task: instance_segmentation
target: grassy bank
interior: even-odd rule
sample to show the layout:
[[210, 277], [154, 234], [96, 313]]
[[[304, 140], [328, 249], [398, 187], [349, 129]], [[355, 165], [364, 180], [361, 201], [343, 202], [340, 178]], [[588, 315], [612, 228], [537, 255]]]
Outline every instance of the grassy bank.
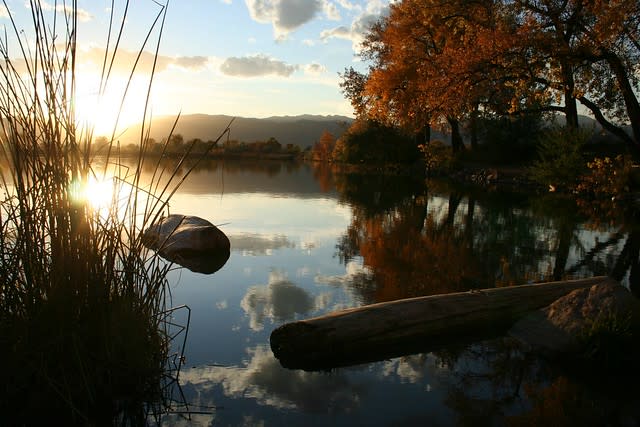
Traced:
[[[99, 168], [94, 161], [91, 127], [81, 127], [76, 119], [77, 7], [68, 8], [63, 20], [43, 2], [31, 1], [32, 29], [17, 28], [12, 19], [14, 35], [0, 42], [3, 64], [0, 68], [0, 133], [2, 165], [0, 172], [0, 346], [5, 369], [0, 372], [0, 425], [61, 425], [143, 424], [153, 408], [161, 407], [166, 395], [163, 386], [172, 338], [167, 330], [166, 314], [170, 307], [167, 276], [171, 266], [142, 244], [142, 232], [167, 212], [168, 200], [192, 169], [181, 168], [187, 153], [170, 168], [145, 155], [148, 145], [143, 133], [135, 168], [122, 168], [117, 147], [112, 138]], [[159, 43], [166, 7], [160, 6], [146, 39]], [[114, 191], [102, 207], [91, 203], [90, 194], [105, 190], [104, 182]], [[117, 48], [107, 39], [104, 63], [113, 62]], [[111, 22], [119, 39], [127, 17], [125, 12], [121, 22]], [[142, 169], [153, 169], [151, 182], [141, 183]], [[16, 44], [10, 51], [23, 53], [19, 58], [11, 57], [7, 40]], [[100, 87], [105, 88], [109, 73], [104, 71]]]

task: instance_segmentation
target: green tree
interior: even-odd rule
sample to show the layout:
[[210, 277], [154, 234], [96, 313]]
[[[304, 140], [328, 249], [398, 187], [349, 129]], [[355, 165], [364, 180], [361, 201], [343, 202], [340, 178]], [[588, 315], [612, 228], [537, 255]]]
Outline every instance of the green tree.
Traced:
[[352, 125], [341, 137], [336, 143], [332, 156], [335, 160], [351, 163], [383, 164], [388, 163], [412, 163], [420, 159], [420, 152], [415, 143], [414, 138], [401, 132], [396, 128], [371, 120], [357, 119]]

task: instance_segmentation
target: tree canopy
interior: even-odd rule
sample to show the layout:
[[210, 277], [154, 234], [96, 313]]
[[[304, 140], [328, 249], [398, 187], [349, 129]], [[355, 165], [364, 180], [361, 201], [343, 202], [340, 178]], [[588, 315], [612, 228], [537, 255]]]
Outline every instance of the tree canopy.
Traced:
[[[361, 55], [370, 67], [365, 74], [350, 68], [343, 73], [341, 87], [359, 115], [415, 131], [430, 125], [450, 125], [454, 137], [453, 146], [462, 142], [455, 139], [460, 120], [471, 120], [479, 114], [502, 116], [532, 112], [555, 111], [564, 113], [568, 127], [578, 128], [578, 103], [588, 108], [603, 127], [628, 143], [636, 152], [640, 150], [640, 105], [638, 101], [640, 44], [639, 14], [640, 2], [628, 0], [405, 0], [391, 4], [389, 13], [369, 29]], [[621, 126], [631, 123], [632, 135], [627, 134]]]

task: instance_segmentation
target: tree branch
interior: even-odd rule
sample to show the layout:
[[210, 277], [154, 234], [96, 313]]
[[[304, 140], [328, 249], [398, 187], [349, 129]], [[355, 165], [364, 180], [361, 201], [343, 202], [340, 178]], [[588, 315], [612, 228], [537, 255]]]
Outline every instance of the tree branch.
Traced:
[[626, 143], [631, 145], [631, 146], [635, 147], [635, 144], [632, 138], [620, 127], [615, 125], [606, 119], [602, 113], [599, 107], [593, 102], [588, 99], [584, 96], [580, 96], [582, 97], [577, 98], [585, 107], [589, 108], [600, 125], [606, 130]]

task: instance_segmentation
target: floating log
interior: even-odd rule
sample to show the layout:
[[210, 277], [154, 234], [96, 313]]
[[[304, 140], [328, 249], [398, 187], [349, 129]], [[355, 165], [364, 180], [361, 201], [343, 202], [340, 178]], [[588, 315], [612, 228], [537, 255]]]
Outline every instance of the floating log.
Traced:
[[284, 324], [273, 331], [270, 338], [272, 351], [284, 367], [295, 369], [322, 370], [379, 360], [406, 354], [434, 350], [442, 346], [504, 334], [513, 323], [529, 312], [544, 307], [573, 290], [587, 287], [613, 279], [602, 276], [586, 279], [553, 282], [420, 297], [375, 304], [341, 311], [314, 318]]

